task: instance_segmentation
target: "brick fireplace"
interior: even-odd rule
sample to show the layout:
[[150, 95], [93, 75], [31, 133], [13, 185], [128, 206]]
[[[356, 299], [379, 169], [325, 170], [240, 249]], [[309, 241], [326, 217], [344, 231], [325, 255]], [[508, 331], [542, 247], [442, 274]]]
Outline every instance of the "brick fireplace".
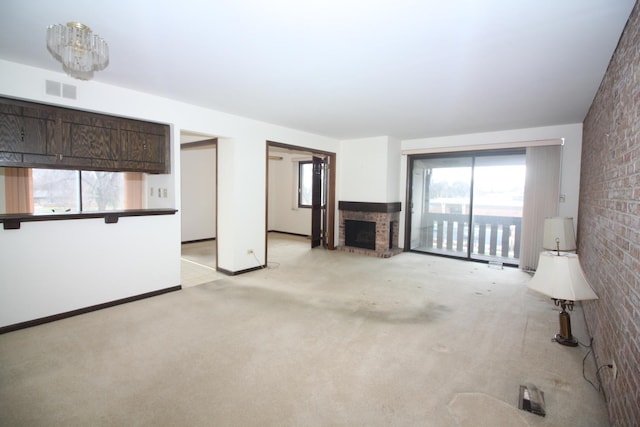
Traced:
[[338, 201], [339, 213], [339, 244], [338, 249], [343, 251], [385, 258], [398, 254], [402, 251], [398, 246], [399, 218], [401, 207], [401, 202], [389, 203], [363, 202]]

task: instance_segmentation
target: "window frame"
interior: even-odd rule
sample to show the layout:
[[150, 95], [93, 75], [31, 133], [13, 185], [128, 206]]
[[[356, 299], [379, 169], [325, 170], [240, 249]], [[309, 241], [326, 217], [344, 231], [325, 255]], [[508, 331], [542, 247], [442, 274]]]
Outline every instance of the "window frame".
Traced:
[[[310, 165], [309, 172], [312, 178], [313, 172], [313, 162], [310, 160], [302, 160], [298, 162], [298, 173], [297, 196], [297, 204], [298, 208], [312, 208], [312, 203], [306, 204], [301, 202], [303, 191], [303, 167], [306, 165]], [[312, 188], [311, 186], [309, 193], [311, 195]], [[312, 179], [310, 184], [312, 187]]]
[[[142, 206], [128, 206], [131, 201], [127, 195], [128, 187], [128, 175], [132, 174], [144, 176], [142, 173], [135, 173], [120, 171], [99, 171], [80, 169], [54, 169], [58, 171], [67, 172], [75, 176], [73, 187], [76, 202], [75, 206], [65, 209], [64, 212], [82, 213], [119, 211], [134, 208], [142, 208]], [[117, 204], [103, 207], [103, 209], [97, 209], [93, 206], [95, 203], [92, 198], [92, 194], [85, 192], [85, 185], [91, 181], [85, 181], [91, 179], [85, 174], [95, 172], [99, 174], [116, 174], [122, 176], [117, 178], [121, 181], [118, 186]], [[34, 196], [34, 203], [39, 211], [38, 213], [48, 213], [48, 208], [43, 208], [36, 203]], [[144, 201], [140, 199], [140, 204], [144, 206]], [[51, 209], [54, 214], [58, 210]], [[42, 168], [32, 168], [32, 170], [37, 170]], [[32, 182], [35, 182], [34, 177], [31, 177]], [[111, 202], [115, 201], [112, 198]]]

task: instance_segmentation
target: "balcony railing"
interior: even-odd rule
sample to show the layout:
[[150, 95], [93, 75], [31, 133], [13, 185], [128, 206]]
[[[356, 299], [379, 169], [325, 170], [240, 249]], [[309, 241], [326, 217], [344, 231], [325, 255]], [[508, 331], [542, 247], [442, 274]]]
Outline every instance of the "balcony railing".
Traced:
[[[493, 259], [513, 263], [519, 259], [519, 254], [521, 234], [521, 217], [513, 217], [482, 215], [474, 215], [473, 220], [473, 226], [471, 230], [471, 258], [491, 260]], [[423, 222], [420, 231], [419, 243], [415, 249], [433, 252], [444, 253], [466, 257], [468, 253], [469, 216], [464, 214], [427, 213], [423, 218]]]

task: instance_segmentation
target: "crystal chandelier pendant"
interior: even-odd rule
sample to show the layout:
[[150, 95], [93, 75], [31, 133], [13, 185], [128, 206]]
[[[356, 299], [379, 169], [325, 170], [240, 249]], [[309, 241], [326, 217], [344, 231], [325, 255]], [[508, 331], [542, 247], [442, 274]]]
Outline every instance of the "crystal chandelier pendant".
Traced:
[[78, 79], [87, 80], [92, 78], [94, 71], [99, 71], [104, 69], [108, 64], [109, 59], [108, 44], [100, 37], [92, 32], [88, 26], [77, 22], [69, 22], [65, 25], [57, 24], [49, 26], [47, 30], [47, 47], [50, 52], [56, 59], [62, 63], [64, 71], [70, 76]]

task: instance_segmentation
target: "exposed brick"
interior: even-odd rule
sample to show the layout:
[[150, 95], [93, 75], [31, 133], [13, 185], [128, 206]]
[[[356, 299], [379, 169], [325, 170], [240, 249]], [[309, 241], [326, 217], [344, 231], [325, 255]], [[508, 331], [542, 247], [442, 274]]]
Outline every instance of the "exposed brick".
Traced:
[[599, 365], [615, 360], [618, 367], [618, 379], [603, 375], [603, 387], [608, 398], [609, 417], [612, 426], [635, 426], [640, 418], [640, 240], [640, 104], [640, 83], [636, 74], [640, 66], [640, 3], [636, 4], [584, 122], [580, 189], [579, 230], [589, 230], [579, 234], [578, 248], [586, 275], [600, 299], [592, 304], [585, 304], [585, 315], [590, 333], [594, 336], [595, 352]]
[[[385, 258], [398, 254], [403, 250], [398, 247], [399, 223], [399, 212], [364, 212], [348, 210], [339, 210], [339, 244], [338, 249], [343, 251]], [[345, 246], [345, 220], [349, 220], [368, 221], [376, 223], [375, 242], [375, 250]], [[393, 228], [393, 239], [390, 249], [389, 232], [392, 224]]]

